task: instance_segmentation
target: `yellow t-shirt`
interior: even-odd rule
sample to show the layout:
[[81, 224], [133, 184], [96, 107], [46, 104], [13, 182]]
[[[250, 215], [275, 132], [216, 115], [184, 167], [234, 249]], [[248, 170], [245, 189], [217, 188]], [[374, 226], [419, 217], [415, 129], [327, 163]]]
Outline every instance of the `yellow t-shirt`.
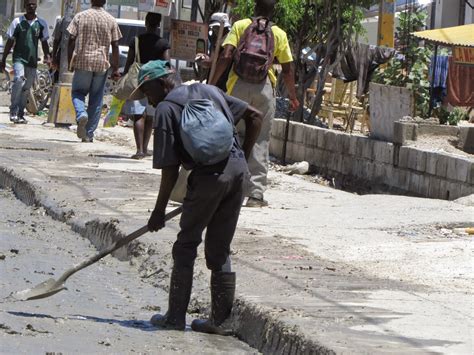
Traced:
[[[280, 64], [288, 63], [293, 61], [291, 50], [288, 41], [286, 33], [276, 25], [272, 25], [272, 30], [274, 37], [274, 55]], [[243, 19], [234, 23], [231, 30], [222, 45], [222, 46], [231, 45], [237, 48], [241, 37], [248, 26], [252, 23], [252, 19]], [[227, 93], [231, 94], [236, 82], [239, 78], [232, 68], [229, 74], [229, 77], [227, 83]], [[274, 70], [270, 68], [268, 76], [274, 88], [276, 84], [276, 76]]]

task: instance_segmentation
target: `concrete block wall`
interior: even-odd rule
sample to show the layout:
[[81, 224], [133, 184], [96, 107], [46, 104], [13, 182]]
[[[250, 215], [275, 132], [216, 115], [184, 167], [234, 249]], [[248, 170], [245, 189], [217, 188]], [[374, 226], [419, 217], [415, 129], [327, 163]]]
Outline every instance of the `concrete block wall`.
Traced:
[[396, 121], [393, 125], [393, 138], [391, 141], [400, 145], [405, 145], [409, 141], [416, 141], [419, 137], [426, 136], [440, 136], [451, 137], [458, 140], [457, 148], [470, 154], [474, 154], [474, 126], [448, 126], [431, 123], [426, 123], [422, 121]]
[[[445, 153], [421, 150], [407, 146], [402, 146], [388, 142], [379, 141], [360, 136], [352, 135], [337, 131], [324, 129], [291, 121], [286, 155], [288, 161], [307, 161], [324, 173], [330, 175], [342, 175], [358, 178], [377, 185], [384, 185], [394, 190], [408, 193], [419, 196], [451, 200], [474, 193], [474, 159], [453, 156]], [[281, 159], [286, 121], [276, 118], [273, 122], [270, 143], [270, 153]]]

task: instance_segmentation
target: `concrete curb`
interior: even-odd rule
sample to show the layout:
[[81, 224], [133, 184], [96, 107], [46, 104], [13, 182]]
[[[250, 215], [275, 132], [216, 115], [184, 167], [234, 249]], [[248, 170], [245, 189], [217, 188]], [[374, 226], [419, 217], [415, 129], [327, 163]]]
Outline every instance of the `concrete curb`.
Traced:
[[262, 308], [251, 304], [251, 302], [238, 298], [234, 303], [231, 322], [234, 330], [238, 338], [265, 354], [336, 354], [336, 352], [322, 345], [307, 339], [300, 333], [297, 327], [289, 327], [275, 317], [269, 312]]
[[[264, 354], [335, 354], [335, 351], [304, 336], [296, 326], [289, 326], [279, 320], [268, 310], [241, 297], [235, 300], [230, 322], [237, 337]], [[91, 221], [82, 221], [74, 217], [74, 210], [63, 210], [40, 189], [12, 170], [0, 167], [0, 188], [11, 189], [19, 200], [30, 206], [43, 207], [49, 216], [70, 226], [73, 231], [90, 240], [99, 251], [125, 235], [113, 220], [106, 222], [95, 219]], [[140, 256], [140, 242], [134, 241], [128, 247], [117, 250], [112, 256], [124, 261]]]

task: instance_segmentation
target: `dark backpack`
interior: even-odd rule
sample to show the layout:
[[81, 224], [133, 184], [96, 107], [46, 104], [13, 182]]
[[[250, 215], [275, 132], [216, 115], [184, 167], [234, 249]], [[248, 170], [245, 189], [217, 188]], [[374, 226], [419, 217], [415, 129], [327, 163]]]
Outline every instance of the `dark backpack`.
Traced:
[[251, 23], [244, 32], [240, 40], [233, 59], [234, 63], [234, 72], [243, 80], [250, 83], [260, 83], [266, 80], [267, 75], [273, 63], [274, 55], [274, 36], [271, 29], [272, 25], [271, 21], [264, 17], [258, 17], [253, 19]]
[[205, 95], [210, 98], [202, 98], [198, 89], [202, 84], [192, 84], [191, 86], [183, 85], [175, 89], [176, 93], [180, 98], [179, 102], [173, 100], [167, 97], [164, 101], [168, 101], [178, 106], [182, 109], [181, 116], [175, 124], [174, 129], [179, 133], [179, 137], [183, 148], [197, 166], [213, 165], [227, 158], [234, 144], [239, 142], [236, 139], [237, 135], [233, 121], [231, 122], [232, 113], [227, 105], [220, 107], [212, 100], [213, 95], [220, 95], [219, 90], [213, 86], [207, 86], [209, 90], [215, 91], [215, 94]]

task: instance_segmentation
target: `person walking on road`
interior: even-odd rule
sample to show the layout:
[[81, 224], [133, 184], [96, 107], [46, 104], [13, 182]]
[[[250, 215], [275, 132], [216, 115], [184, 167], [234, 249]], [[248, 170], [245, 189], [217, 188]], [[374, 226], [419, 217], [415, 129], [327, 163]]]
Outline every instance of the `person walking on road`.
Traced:
[[[99, 123], [108, 68], [112, 66], [112, 79], [117, 80], [120, 76], [118, 71], [119, 57], [118, 41], [121, 37], [120, 29], [114, 17], [104, 10], [105, 0], [91, 0], [91, 8], [75, 15], [67, 30], [70, 35], [68, 51], [69, 59], [74, 72], [71, 95], [76, 114], [77, 128], [77, 136], [84, 142], [92, 142], [95, 131]], [[111, 63], [109, 63], [109, 49], [112, 45], [112, 54]], [[88, 95], [88, 108], [85, 107], [85, 99]]]
[[[161, 20], [161, 14], [148, 12], [145, 19], [146, 32], [138, 36], [138, 56], [136, 56], [135, 45], [135, 38], [130, 42], [126, 65], [124, 71], [124, 76], [137, 57], [139, 58], [140, 64], [144, 64], [152, 60], [169, 60], [169, 51], [170, 47], [168, 41], [160, 37], [157, 31], [159, 28]], [[152, 132], [154, 109], [151, 105], [148, 105], [147, 98], [140, 100], [128, 100], [121, 111], [125, 114], [131, 116], [134, 123], [133, 128], [135, 141], [137, 149], [136, 153], [130, 158], [134, 159], [141, 159], [147, 156], [151, 155], [147, 149]]]
[[[293, 112], [300, 105], [297, 99], [292, 64], [293, 60], [286, 33], [277, 26], [270, 22], [274, 12], [275, 0], [255, 0], [255, 19], [245, 19], [235, 22], [230, 32], [223, 43], [224, 51], [218, 62], [215, 75], [212, 79], [211, 85], [216, 83], [229, 65], [234, 62], [227, 84], [227, 93], [248, 103], [264, 113], [262, 129], [249, 159], [249, 167], [251, 175], [250, 185], [246, 207], [262, 207], [269, 204], [264, 198], [264, 193], [266, 189], [269, 157], [269, 144], [271, 125], [274, 116], [276, 103], [274, 93], [274, 88], [276, 84], [276, 76], [271, 66], [275, 57], [281, 65], [283, 78], [289, 94], [290, 108]], [[263, 63], [259, 63], [255, 58], [264, 58], [268, 56]], [[255, 55], [244, 55], [255, 51]], [[263, 37], [265, 42], [259, 42]], [[243, 131], [241, 126], [238, 131]], [[271, 26], [271, 31], [267, 30]]]
[[[195, 61], [199, 68], [202, 76], [205, 76], [206, 80], [208, 81], [210, 74], [212, 63], [212, 59], [215, 54], [216, 49], [219, 49], [219, 56], [223, 50], [222, 47], [217, 48], [218, 35], [222, 23], [224, 27], [222, 34], [222, 39], [225, 39], [231, 28], [231, 24], [227, 13], [216, 12], [211, 15], [209, 22], [208, 49], [207, 54], [199, 53], [196, 57]], [[222, 90], [226, 92], [226, 84], [231, 67], [230, 65], [215, 85]]]
[[[188, 179], [187, 192], [182, 206], [183, 210], [180, 222], [180, 230], [172, 250], [174, 264], [171, 274], [168, 311], [164, 315], [158, 314], [150, 318], [153, 325], [169, 329], [185, 330], [185, 317], [191, 293], [194, 262], [197, 255], [197, 247], [201, 243], [203, 230], [207, 228], [205, 239], [205, 255], [207, 267], [211, 270], [211, 296], [212, 310], [209, 320], [195, 320], [192, 324], [192, 330], [209, 333], [229, 334], [221, 325], [229, 315], [232, 308], [235, 290], [235, 274], [231, 270], [229, 253], [244, 196], [244, 182], [248, 175], [246, 159], [249, 155], [260, 130], [262, 114], [243, 101], [226, 95], [215, 86], [198, 83], [190, 85], [178, 85], [169, 62], [158, 60], [149, 62], [142, 67], [139, 74], [139, 87], [132, 96], [137, 99], [146, 96], [151, 104], [155, 106], [160, 102], [156, 109], [154, 124], [154, 139], [153, 168], [162, 169], [162, 177], [158, 196], [155, 207], [148, 221], [149, 231], [157, 231], [164, 227], [165, 210], [172, 190], [178, 178], [178, 171], [181, 164], [188, 170], [193, 169]], [[246, 135], [241, 149], [236, 134], [230, 137], [230, 153], [226, 153], [226, 158], [210, 165], [197, 164], [184, 147], [181, 124], [183, 112], [191, 101], [212, 102], [213, 111], [221, 115], [222, 122], [232, 123], [232, 127], [240, 120], [245, 121]]]
[[10, 117], [10, 121], [14, 123], [28, 123], [24, 116], [24, 111], [27, 101], [28, 93], [34, 82], [36, 77], [36, 70], [38, 62], [38, 41], [41, 41], [44, 57], [44, 62], [49, 64], [49, 47], [47, 41], [49, 36], [47, 23], [36, 15], [37, 4], [37, 0], [24, 0], [25, 14], [13, 20], [7, 31], [8, 38], [0, 64], [0, 73], [5, 70], [7, 57], [13, 47], [13, 65], [14, 75], [11, 96]]

